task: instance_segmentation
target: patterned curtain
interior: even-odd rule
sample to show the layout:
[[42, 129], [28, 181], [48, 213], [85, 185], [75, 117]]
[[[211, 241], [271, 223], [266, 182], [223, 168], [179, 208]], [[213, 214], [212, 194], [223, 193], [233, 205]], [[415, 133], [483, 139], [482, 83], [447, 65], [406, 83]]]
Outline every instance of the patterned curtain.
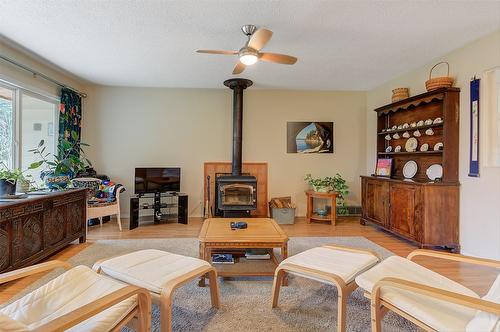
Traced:
[[81, 97], [71, 89], [63, 88], [61, 94], [59, 121], [59, 141], [65, 139], [73, 143], [79, 143], [81, 138], [81, 122], [82, 110]]

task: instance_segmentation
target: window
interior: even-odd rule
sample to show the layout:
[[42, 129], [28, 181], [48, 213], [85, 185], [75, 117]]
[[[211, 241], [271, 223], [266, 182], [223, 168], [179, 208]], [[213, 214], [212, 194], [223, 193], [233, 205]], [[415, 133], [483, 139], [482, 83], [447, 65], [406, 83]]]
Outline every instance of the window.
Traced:
[[0, 162], [10, 168], [14, 167], [14, 122], [15, 111], [14, 113], [15, 105], [15, 91], [4, 86], [0, 85]]
[[[40, 97], [36, 97], [23, 92], [21, 99], [21, 132], [20, 138], [21, 143], [20, 160], [20, 165], [21, 169], [26, 170], [32, 162], [39, 161], [39, 158], [28, 150], [35, 148], [41, 140], [45, 140], [46, 152], [51, 154], [50, 159], [56, 150], [58, 137], [56, 128], [57, 110], [57, 104], [53, 101]], [[27, 171], [27, 174], [32, 175], [34, 180], [40, 179], [40, 173], [41, 169]]]
[[[2, 81], [0, 83], [0, 162], [5, 164], [9, 168], [19, 168], [22, 170], [26, 170], [32, 162], [39, 160], [33, 153], [28, 150], [35, 148], [42, 139], [45, 141], [46, 153], [54, 154], [57, 148], [58, 130], [58, 108], [59, 102], [56, 97], [45, 96]], [[25, 175], [31, 175], [36, 182], [40, 183], [40, 173], [41, 169], [26, 172]]]

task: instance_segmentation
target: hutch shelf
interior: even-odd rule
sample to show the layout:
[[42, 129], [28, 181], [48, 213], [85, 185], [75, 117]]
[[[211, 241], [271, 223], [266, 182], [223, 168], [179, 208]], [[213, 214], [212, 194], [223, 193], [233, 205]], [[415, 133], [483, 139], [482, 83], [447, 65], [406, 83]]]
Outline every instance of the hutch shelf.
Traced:
[[[459, 128], [459, 88], [443, 88], [415, 96], [375, 109], [377, 113], [377, 158], [393, 158], [393, 170], [391, 178], [371, 176], [362, 176], [362, 202], [363, 210], [361, 223], [370, 222], [408, 240], [415, 242], [422, 248], [443, 247], [455, 252], [459, 252], [459, 193], [458, 170]], [[431, 181], [426, 174], [427, 167], [439, 163], [443, 169], [443, 177], [438, 181]], [[405, 124], [409, 124], [441, 117], [443, 123], [439, 123], [388, 131], [386, 129]], [[416, 161], [418, 169], [414, 177], [406, 180], [403, 174], [403, 166], [410, 160]], [[409, 152], [405, 150], [405, 144], [408, 138], [401, 137], [406, 131], [418, 141], [417, 151]], [[439, 142], [443, 143], [443, 149], [436, 151], [432, 148]], [[419, 151], [423, 144], [429, 144], [429, 151]], [[434, 135], [428, 135], [424, 132], [431, 127]], [[422, 136], [416, 137], [412, 134], [418, 129]], [[401, 152], [394, 152], [397, 145], [401, 146]], [[392, 152], [385, 152], [388, 146], [392, 147]], [[391, 135], [391, 140], [384, 139], [387, 134]], [[400, 138], [392, 138], [396, 132]]]

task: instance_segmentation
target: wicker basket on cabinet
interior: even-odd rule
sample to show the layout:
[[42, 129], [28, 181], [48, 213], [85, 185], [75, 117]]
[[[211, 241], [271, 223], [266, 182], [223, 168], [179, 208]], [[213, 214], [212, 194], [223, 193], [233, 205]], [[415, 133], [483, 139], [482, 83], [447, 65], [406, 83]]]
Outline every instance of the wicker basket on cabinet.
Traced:
[[[426, 90], [428, 91], [432, 91], [441, 88], [447, 88], [452, 87], [454, 80], [452, 77], [449, 77], [449, 63], [447, 62], [439, 62], [432, 67], [429, 74], [429, 79], [425, 82]], [[447, 66], [447, 76], [438, 77], [432, 78], [432, 72], [439, 64], [446, 64]]]

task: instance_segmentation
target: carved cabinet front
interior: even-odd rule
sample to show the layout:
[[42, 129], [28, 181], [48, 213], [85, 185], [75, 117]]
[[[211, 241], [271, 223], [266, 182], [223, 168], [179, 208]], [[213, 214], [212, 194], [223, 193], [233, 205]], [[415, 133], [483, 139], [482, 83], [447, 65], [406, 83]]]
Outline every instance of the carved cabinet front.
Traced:
[[86, 197], [85, 190], [68, 190], [68, 191], [27, 198], [14, 203], [0, 204], [0, 272], [16, 269], [33, 264], [42, 260], [78, 238], [83, 243], [86, 238]]

